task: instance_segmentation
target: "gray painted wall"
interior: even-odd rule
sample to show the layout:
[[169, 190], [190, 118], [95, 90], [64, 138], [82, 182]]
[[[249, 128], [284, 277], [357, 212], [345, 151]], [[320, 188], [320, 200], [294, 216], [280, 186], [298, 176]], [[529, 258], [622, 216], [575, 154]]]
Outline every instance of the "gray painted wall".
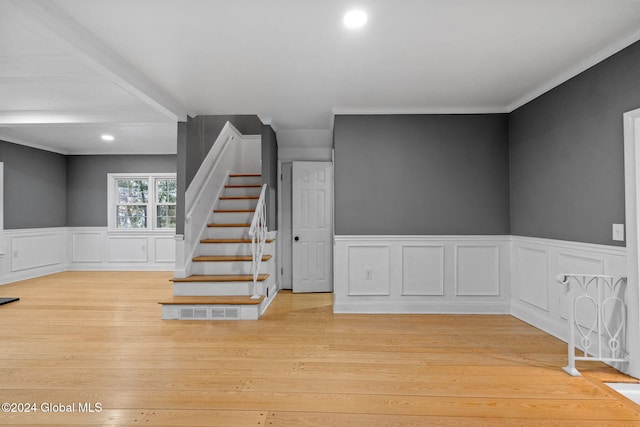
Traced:
[[277, 223], [278, 205], [277, 201], [278, 181], [278, 148], [276, 135], [270, 125], [262, 125], [261, 140], [261, 151], [262, 181], [268, 185], [267, 200], [267, 225], [269, 230], [277, 230]]
[[337, 235], [439, 235], [509, 235], [509, 187], [508, 116], [504, 114], [487, 115], [431, 115], [339, 116], [335, 117], [334, 138], [335, 160], [335, 229]]
[[243, 135], [257, 135], [262, 133], [262, 123], [256, 115], [203, 115], [193, 118], [189, 117], [187, 122], [178, 123], [177, 154], [177, 168], [178, 190], [176, 234], [184, 234], [185, 206], [185, 192], [227, 121], [231, 122]]
[[227, 121], [231, 122], [243, 135], [257, 135], [261, 134], [262, 123], [256, 115], [204, 115], [190, 118], [187, 123], [187, 133], [186, 142], [187, 146], [185, 152], [181, 153], [178, 147], [178, 151], [180, 155], [184, 155], [186, 159], [185, 182], [187, 189], [219, 134]]
[[66, 156], [54, 153], [7, 142], [0, 141], [0, 161], [4, 163], [4, 229], [44, 228], [49, 227], [62, 227], [66, 226], [67, 208], [67, 196], [66, 192], [67, 174], [67, 161]]
[[511, 113], [509, 118], [510, 138], [511, 234], [591, 243], [624, 246], [624, 242], [613, 242], [612, 237], [612, 223], [625, 223], [623, 128], [622, 116], [624, 112], [640, 107], [640, 43], [636, 43]]
[[175, 173], [177, 169], [176, 155], [96, 155], [92, 156], [67, 156], [67, 226], [75, 227], [88, 226], [106, 227], [108, 223], [107, 218], [107, 173]]

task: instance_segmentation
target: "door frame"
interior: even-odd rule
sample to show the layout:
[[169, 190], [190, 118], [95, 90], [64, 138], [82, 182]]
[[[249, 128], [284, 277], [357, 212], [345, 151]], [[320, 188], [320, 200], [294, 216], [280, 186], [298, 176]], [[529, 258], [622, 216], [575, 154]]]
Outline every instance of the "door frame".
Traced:
[[[278, 225], [279, 235], [277, 273], [279, 276], [280, 289], [292, 290], [292, 277], [291, 262], [285, 263], [286, 256], [291, 261], [292, 253], [292, 213], [289, 212], [288, 221], [285, 214], [285, 202], [290, 208], [292, 203], [292, 169], [293, 161], [278, 161], [278, 207], [279, 205]], [[289, 178], [288, 182], [283, 178], [288, 167]], [[290, 241], [285, 241], [288, 235]]]
[[625, 187], [626, 244], [627, 250], [627, 293], [628, 351], [629, 355], [628, 374], [640, 379], [640, 294], [639, 289], [640, 261], [639, 257], [640, 229], [640, 109], [636, 109], [623, 114], [624, 131], [624, 165]]
[[[306, 291], [308, 290], [301, 291], [298, 288], [297, 292], [334, 292], [334, 261], [333, 259], [335, 230], [334, 225], [335, 195], [334, 161], [323, 160], [292, 160], [291, 189], [291, 208], [292, 210], [291, 219], [292, 232], [291, 236], [293, 241], [294, 237], [295, 199], [294, 190], [296, 186], [295, 172], [296, 168], [296, 164], [300, 165], [305, 164], [322, 164], [329, 168], [330, 184], [328, 188], [329, 193], [327, 201], [330, 205], [328, 211], [328, 219], [330, 222], [329, 232], [330, 234], [328, 243], [328, 255], [325, 261], [325, 267], [328, 263], [327, 280], [330, 286], [328, 290], [317, 290]], [[293, 261], [291, 270], [292, 276], [292, 291], [296, 292], [294, 272], [294, 264]], [[293, 259], [293, 249], [296, 245], [292, 242], [292, 261]]]
[[4, 163], [0, 161], [0, 233], [2, 233], [4, 229]]

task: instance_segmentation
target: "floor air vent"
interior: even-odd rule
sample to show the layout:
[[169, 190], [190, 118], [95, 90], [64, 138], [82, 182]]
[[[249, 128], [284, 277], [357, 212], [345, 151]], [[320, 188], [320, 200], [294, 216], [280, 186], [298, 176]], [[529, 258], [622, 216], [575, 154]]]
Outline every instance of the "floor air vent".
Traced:
[[214, 319], [225, 319], [225, 308], [212, 308], [211, 311], [211, 318]]
[[193, 319], [194, 317], [194, 309], [192, 308], [181, 308], [180, 311], [180, 319]]
[[238, 319], [240, 316], [239, 310], [238, 308], [234, 308], [230, 307], [225, 309], [225, 318], [232, 319]]
[[199, 307], [182, 307], [179, 311], [179, 319], [184, 320], [236, 320], [240, 319], [240, 309], [236, 307], [214, 307], [210, 308], [206, 307]]

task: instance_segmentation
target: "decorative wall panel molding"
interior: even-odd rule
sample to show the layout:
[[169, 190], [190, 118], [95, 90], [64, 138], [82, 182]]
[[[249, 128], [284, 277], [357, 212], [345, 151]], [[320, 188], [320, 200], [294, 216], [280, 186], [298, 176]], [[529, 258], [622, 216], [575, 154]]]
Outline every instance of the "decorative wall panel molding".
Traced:
[[347, 282], [349, 296], [383, 296], [390, 295], [390, 261], [389, 259], [390, 249], [388, 245], [353, 245], [348, 248], [348, 277]]
[[498, 245], [456, 245], [455, 249], [456, 281], [456, 296], [500, 296], [500, 249]]
[[[444, 245], [424, 245], [404, 244], [402, 248], [402, 296], [444, 296], [444, 272], [445, 268], [444, 259]], [[428, 274], [424, 274], [425, 270]]]
[[165, 233], [118, 233], [108, 232], [106, 227], [76, 227], [68, 229], [70, 246], [68, 251], [69, 257], [67, 264], [67, 270], [101, 270], [105, 271], [126, 270], [147, 270], [170, 271], [174, 270], [176, 243], [174, 235]]
[[67, 236], [64, 228], [43, 228], [36, 229], [5, 230], [2, 234], [2, 251], [5, 255], [0, 258], [0, 283], [4, 284], [63, 271], [66, 269], [66, 248]]
[[371, 313], [509, 313], [510, 240], [508, 236], [336, 236], [334, 256], [334, 312]]
[[174, 271], [176, 242], [173, 234], [162, 233], [115, 235], [107, 232], [107, 227], [61, 227], [59, 228], [4, 230], [1, 235], [0, 260], [0, 284], [4, 284], [70, 270], [120, 271], [127, 270]]
[[511, 311], [514, 316], [532, 325], [565, 341], [568, 339], [567, 318], [567, 303], [563, 288], [555, 279], [558, 274], [602, 274], [616, 276], [626, 276], [626, 248], [621, 247], [581, 243], [528, 237], [512, 236], [513, 261], [511, 283], [512, 300]]
[[100, 263], [102, 260], [102, 234], [98, 232], [71, 232], [72, 239], [71, 240], [72, 262], [81, 263], [89, 262], [94, 263]]
[[64, 262], [63, 249], [64, 241], [60, 232], [39, 232], [35, 231], [19, 235], [13, 235], [10, 239], [11, 270], [12, 272], [60, 264]]
[[175, 237], [172, 235], [168, 236], [153, 236], [154, 248], [154, 259], [153, 259], [155, 263], [174, 263], [176, 255], [175, 248]]
[[549, 290], [547, 285], [549, 278], [549, 270], [548, 249], [535, 247], [516, 246], [515, 250], [514, 259], [517, 263], [515, 271], [516, 278], [515, 283], [519, 284], [517, 289], [512, 289], [512, 293], [523, 302], [531, 305], [547, 312], [549, 311]]

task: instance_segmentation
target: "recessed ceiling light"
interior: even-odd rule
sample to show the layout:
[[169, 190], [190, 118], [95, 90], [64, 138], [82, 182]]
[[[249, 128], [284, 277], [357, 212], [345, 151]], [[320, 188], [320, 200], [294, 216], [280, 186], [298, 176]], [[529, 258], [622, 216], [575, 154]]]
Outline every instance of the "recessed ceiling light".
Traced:
[[356, 29], [362, 27], [367, 21], [367, 15], [364, 11], [360, 10], [353, 10], [348, 12], [344, 15], [343, 22], [346, 27], [352, 29]]
[[111, 142], [115, 139], [113, 135], [106, 134], [102, 134], [104, 135], [101, 135], [101, 139], [106, 142]]

